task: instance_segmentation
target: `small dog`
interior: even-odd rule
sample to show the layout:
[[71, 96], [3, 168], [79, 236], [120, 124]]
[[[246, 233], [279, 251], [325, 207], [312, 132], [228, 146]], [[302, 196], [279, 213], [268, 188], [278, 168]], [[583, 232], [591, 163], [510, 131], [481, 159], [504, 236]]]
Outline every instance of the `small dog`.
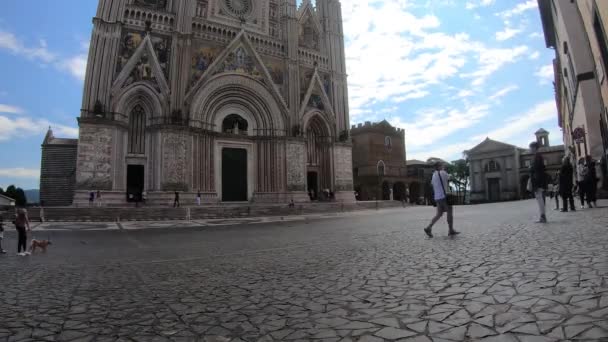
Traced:
[[49, 240], [40, 240], [32, 239], [31, 242], [30, 248], [30, 252], [33, 253], [35, 252], [37, 248], [39, 248], [44, 252], [46, 253], [47, 247], [53, 243]]

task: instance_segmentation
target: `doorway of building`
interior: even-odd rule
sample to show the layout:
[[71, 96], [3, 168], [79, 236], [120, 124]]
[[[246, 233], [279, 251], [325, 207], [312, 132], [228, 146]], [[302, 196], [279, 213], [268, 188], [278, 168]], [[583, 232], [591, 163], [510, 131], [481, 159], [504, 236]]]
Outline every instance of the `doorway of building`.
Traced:
[[492, 179], [488, 179], [488, 189], [489, 201], [494, 202], [500, 201], [501, 198], [500, 193], [500, 188], [499, 179], [497, 178], [490, 178]]
[[399, 201], [406, 201], [406, 187], [404, 183], [402, 182], [396, 182], [393, 187], [393, 194], [394, 200]]
[[382, 184], [382, 200], [386, 200], [384, 201], [390, 200], [390, 196], [391, 190], [390, 184], [386, 181], [385, 180]]
[[247, 150], [235, 148], [224, 148], [222, 151], [222, 202], [244, 202], [248, 200], [247, 162]]
[[319, 195], [318, 186], [318, 173], [315, 171], [308, 171], [307, 176], [308, 192], [311, 199], [312, 200], [317, 200]]
[[141, 196], [144, 189], [145, 173], [145, 169], [143, 165], [127, 165], [127, 202], [137, 202], [141, 201]]

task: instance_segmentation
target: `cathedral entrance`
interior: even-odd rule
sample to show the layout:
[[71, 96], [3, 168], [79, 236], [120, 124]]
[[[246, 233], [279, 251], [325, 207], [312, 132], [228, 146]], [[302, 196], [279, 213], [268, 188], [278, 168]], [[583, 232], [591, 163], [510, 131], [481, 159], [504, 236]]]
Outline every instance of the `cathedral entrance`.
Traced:
[[141, 196], [144, 189], [144, 183], [145, 169], [143, 165], [127, 165], [127, 202], [137, 202], [141, 201]]
[[319, 195], [318, 182], [318, 173], [315, 171], [308, 171], [307, 176], [308, 192], [311, 200], [317, 200]]
[[222, 148], [222, 202], [244, 202], [248, 200], [247, 162], [247, 149], [231, 148]]

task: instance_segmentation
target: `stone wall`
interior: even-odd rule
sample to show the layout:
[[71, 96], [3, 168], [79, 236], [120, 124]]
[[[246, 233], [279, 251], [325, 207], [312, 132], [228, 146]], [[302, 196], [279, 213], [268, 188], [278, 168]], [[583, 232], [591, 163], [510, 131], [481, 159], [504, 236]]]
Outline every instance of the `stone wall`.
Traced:
[[97, 126], [81, 125], [78, 147], [78, 152], [76, 182], [77, 189], [84, 190], [112, 190], [113, 185], [112, 168], [112, 163], [114, 136], [114, 131], [112, 128]]
[[74, 193], [76, 163], [77, 157], [77, 143], [72, 144], [48, 145], [43, 145], [42, 150], [40, 185], [40, 203], [46, 206], [67, 206], [72, 204]]
[[189, 155], [189, 143], [190, 136], [187, 134], [182, 134], [174, 132], [163, 132], [162, 137], [162, 160], [163, 164], [162, 171], [161, 186], [163, 191], [187, 191], [189, 182], [188, 163], [187, 158]]
[[287, 185], [288, 191], [306, 191], [306, 147], [304, 142], [296, 141], [289, 141], [286, 145], [287, 169]]
[[334, 157], [335, 191], [353, 191], [353, 180], [352, 157], [352, 147], [348, 145], [338, 145], [333, 146]]

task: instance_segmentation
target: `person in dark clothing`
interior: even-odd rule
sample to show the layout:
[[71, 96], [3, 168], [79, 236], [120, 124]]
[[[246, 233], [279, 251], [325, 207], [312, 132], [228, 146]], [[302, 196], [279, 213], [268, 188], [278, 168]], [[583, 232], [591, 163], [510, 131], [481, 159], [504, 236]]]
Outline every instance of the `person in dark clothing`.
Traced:
[[22, 209], [18, 209], [17, 214], [15, 220], [15, 226], [17, 230], [18, 234], [18, 242], [17, 255], [23, 256], [31, 254], [27, 250], [27, 232], [31, 231], [29, 219], [26, 210], [21, 208]]
[[563, 206], [562, 212], [568, 212], [568, 203], [572, 211], [576, 211], [574, 203], [574, 199], [572, 190], [573, 188], [573, 183], [574, 171], [573, 167], [570, 162], [570, 158], [566, 156], [563, 160], [559, 175], [560, 193], [562, 198]]
[[179, 192], [177, 191], [175, 191], [174, 206], [173, 204], [174, 209], [175, 207], [179, 207], [180, 205], [180, 199]]
[[548, 182], [546, 173], [544, 159], [538, 150], [539, 146], [537, 142], [530, 143], [530, 150], [535, 156], [529, 169], [532, 188], [532, 192], [536, 198], [539, 208], [540, 219], [536, 223], [547, 223], [546, 212], [546, 205], [544, 193], [547, 187]]
[[598, 181], [595, 162], [591, 156], [587, 156], [586, 159], [587, 172], [585, 180], [586, 186], [586, 198], [589, 208], [592, 208], [593, 206], [597, 206], [597, 183]]

